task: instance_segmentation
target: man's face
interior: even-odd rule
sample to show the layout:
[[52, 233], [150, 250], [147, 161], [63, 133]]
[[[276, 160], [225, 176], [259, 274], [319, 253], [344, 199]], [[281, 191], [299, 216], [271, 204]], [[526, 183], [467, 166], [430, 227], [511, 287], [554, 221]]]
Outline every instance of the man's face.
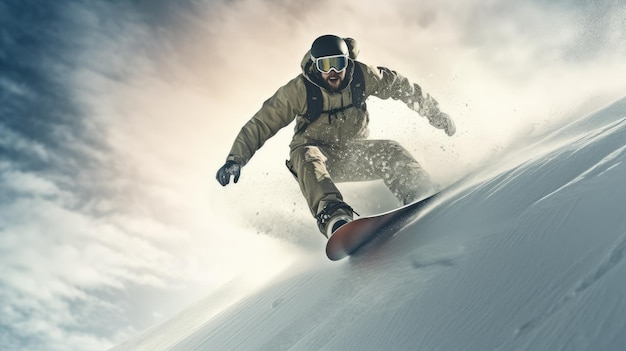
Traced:
[[336, 72], [335, 70], [332, 70], [328, 73], [321, 73], [322, 78], [325, 83], [326, 83], [329, 90], [334, 92], [339, 90], [339, 88], [345, 78], [346, 74], [346, 69], [344, 69], [340, 72]]

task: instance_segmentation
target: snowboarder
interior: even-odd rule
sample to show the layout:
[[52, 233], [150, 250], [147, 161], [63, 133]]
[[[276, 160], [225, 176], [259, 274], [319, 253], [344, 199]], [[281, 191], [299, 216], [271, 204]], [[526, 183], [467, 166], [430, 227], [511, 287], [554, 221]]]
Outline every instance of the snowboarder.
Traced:
[[232, 175], [236, 184], [242, 168], [268, 139], [296, 119], [295, 133], [290, 144], [290, 158], [287, 162], [287, 166], [296, 179], [322, 234], [329, 238], [337, 228], [353, 219], [354, 210], [345, 202], [334, 182], [383, 179], [385, 184], [401, 203], [408, 204], [431, 192], [432, 184], [427, 173], [405, 148], [395, 141], [367, 139], [369, 116], [364, 100], [369, 96], [399, 100], [428, 120], [432, 126], [444, 130], [451, 137], [455, 132], [455, 126], [449, 115], [440, 111], [437, 101], [428, 94], [423, 93], [421, 87], [396, 72], [384, 67], [368, 66], [356, 60], [359, 51], [355, 39], [324, 35], [315, 40], [301, 62], [302, 73], [279, 89], [243, 127], [236, 138], [225, 163], [218, 171], [216, 177], [221, 186], [227, 186]]

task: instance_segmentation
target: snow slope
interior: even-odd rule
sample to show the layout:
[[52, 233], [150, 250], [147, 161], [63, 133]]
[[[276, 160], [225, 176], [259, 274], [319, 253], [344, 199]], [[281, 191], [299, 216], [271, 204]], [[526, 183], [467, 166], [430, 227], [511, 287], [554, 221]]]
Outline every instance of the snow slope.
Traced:
[[327, 261], [321, 252], [308, 257], [258, 293], [211, 317], [211, 296], [167, 322], [155, 327], [119, 346], [113, 350], [479, 350], [622, 350], [626, 348], [626, 211], [622, 202], [626, 195], [626, 98], [604, 109], [537, 140], [531, 147], [509, 155], [509, 159], [494, 162], [494, 167], [454, 186], [446, 197], [433, 204], [417, 219], [396, 235], [355, 257], [335, 263]]

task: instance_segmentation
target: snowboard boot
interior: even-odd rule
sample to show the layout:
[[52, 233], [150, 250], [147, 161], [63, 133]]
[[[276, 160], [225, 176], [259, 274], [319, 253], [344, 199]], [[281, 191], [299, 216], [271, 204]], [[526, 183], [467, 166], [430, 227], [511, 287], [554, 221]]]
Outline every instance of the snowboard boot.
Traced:
[[325, 206], [316, 217], [318, 223], [318, 227], [320, 231], [326, 238], [330, 238], [333, 233], [340, 227], [348, 223], [353, 220], [354, 210], [344, 202], [333, 202], [325, 205]]

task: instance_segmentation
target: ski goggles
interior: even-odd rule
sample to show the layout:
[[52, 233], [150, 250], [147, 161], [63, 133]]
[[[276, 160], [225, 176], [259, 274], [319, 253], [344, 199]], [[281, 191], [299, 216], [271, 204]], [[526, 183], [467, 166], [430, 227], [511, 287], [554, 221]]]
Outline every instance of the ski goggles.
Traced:
[[338, 73], [346, 69], [348, 65], [349, 59], [347, 55], [335, 55], [333, 56], [329, 56], [317, 58], [311, 57], [316, 66], [317, 70], [323, 73], [328, 73], [332, 70], [334, 70]]

